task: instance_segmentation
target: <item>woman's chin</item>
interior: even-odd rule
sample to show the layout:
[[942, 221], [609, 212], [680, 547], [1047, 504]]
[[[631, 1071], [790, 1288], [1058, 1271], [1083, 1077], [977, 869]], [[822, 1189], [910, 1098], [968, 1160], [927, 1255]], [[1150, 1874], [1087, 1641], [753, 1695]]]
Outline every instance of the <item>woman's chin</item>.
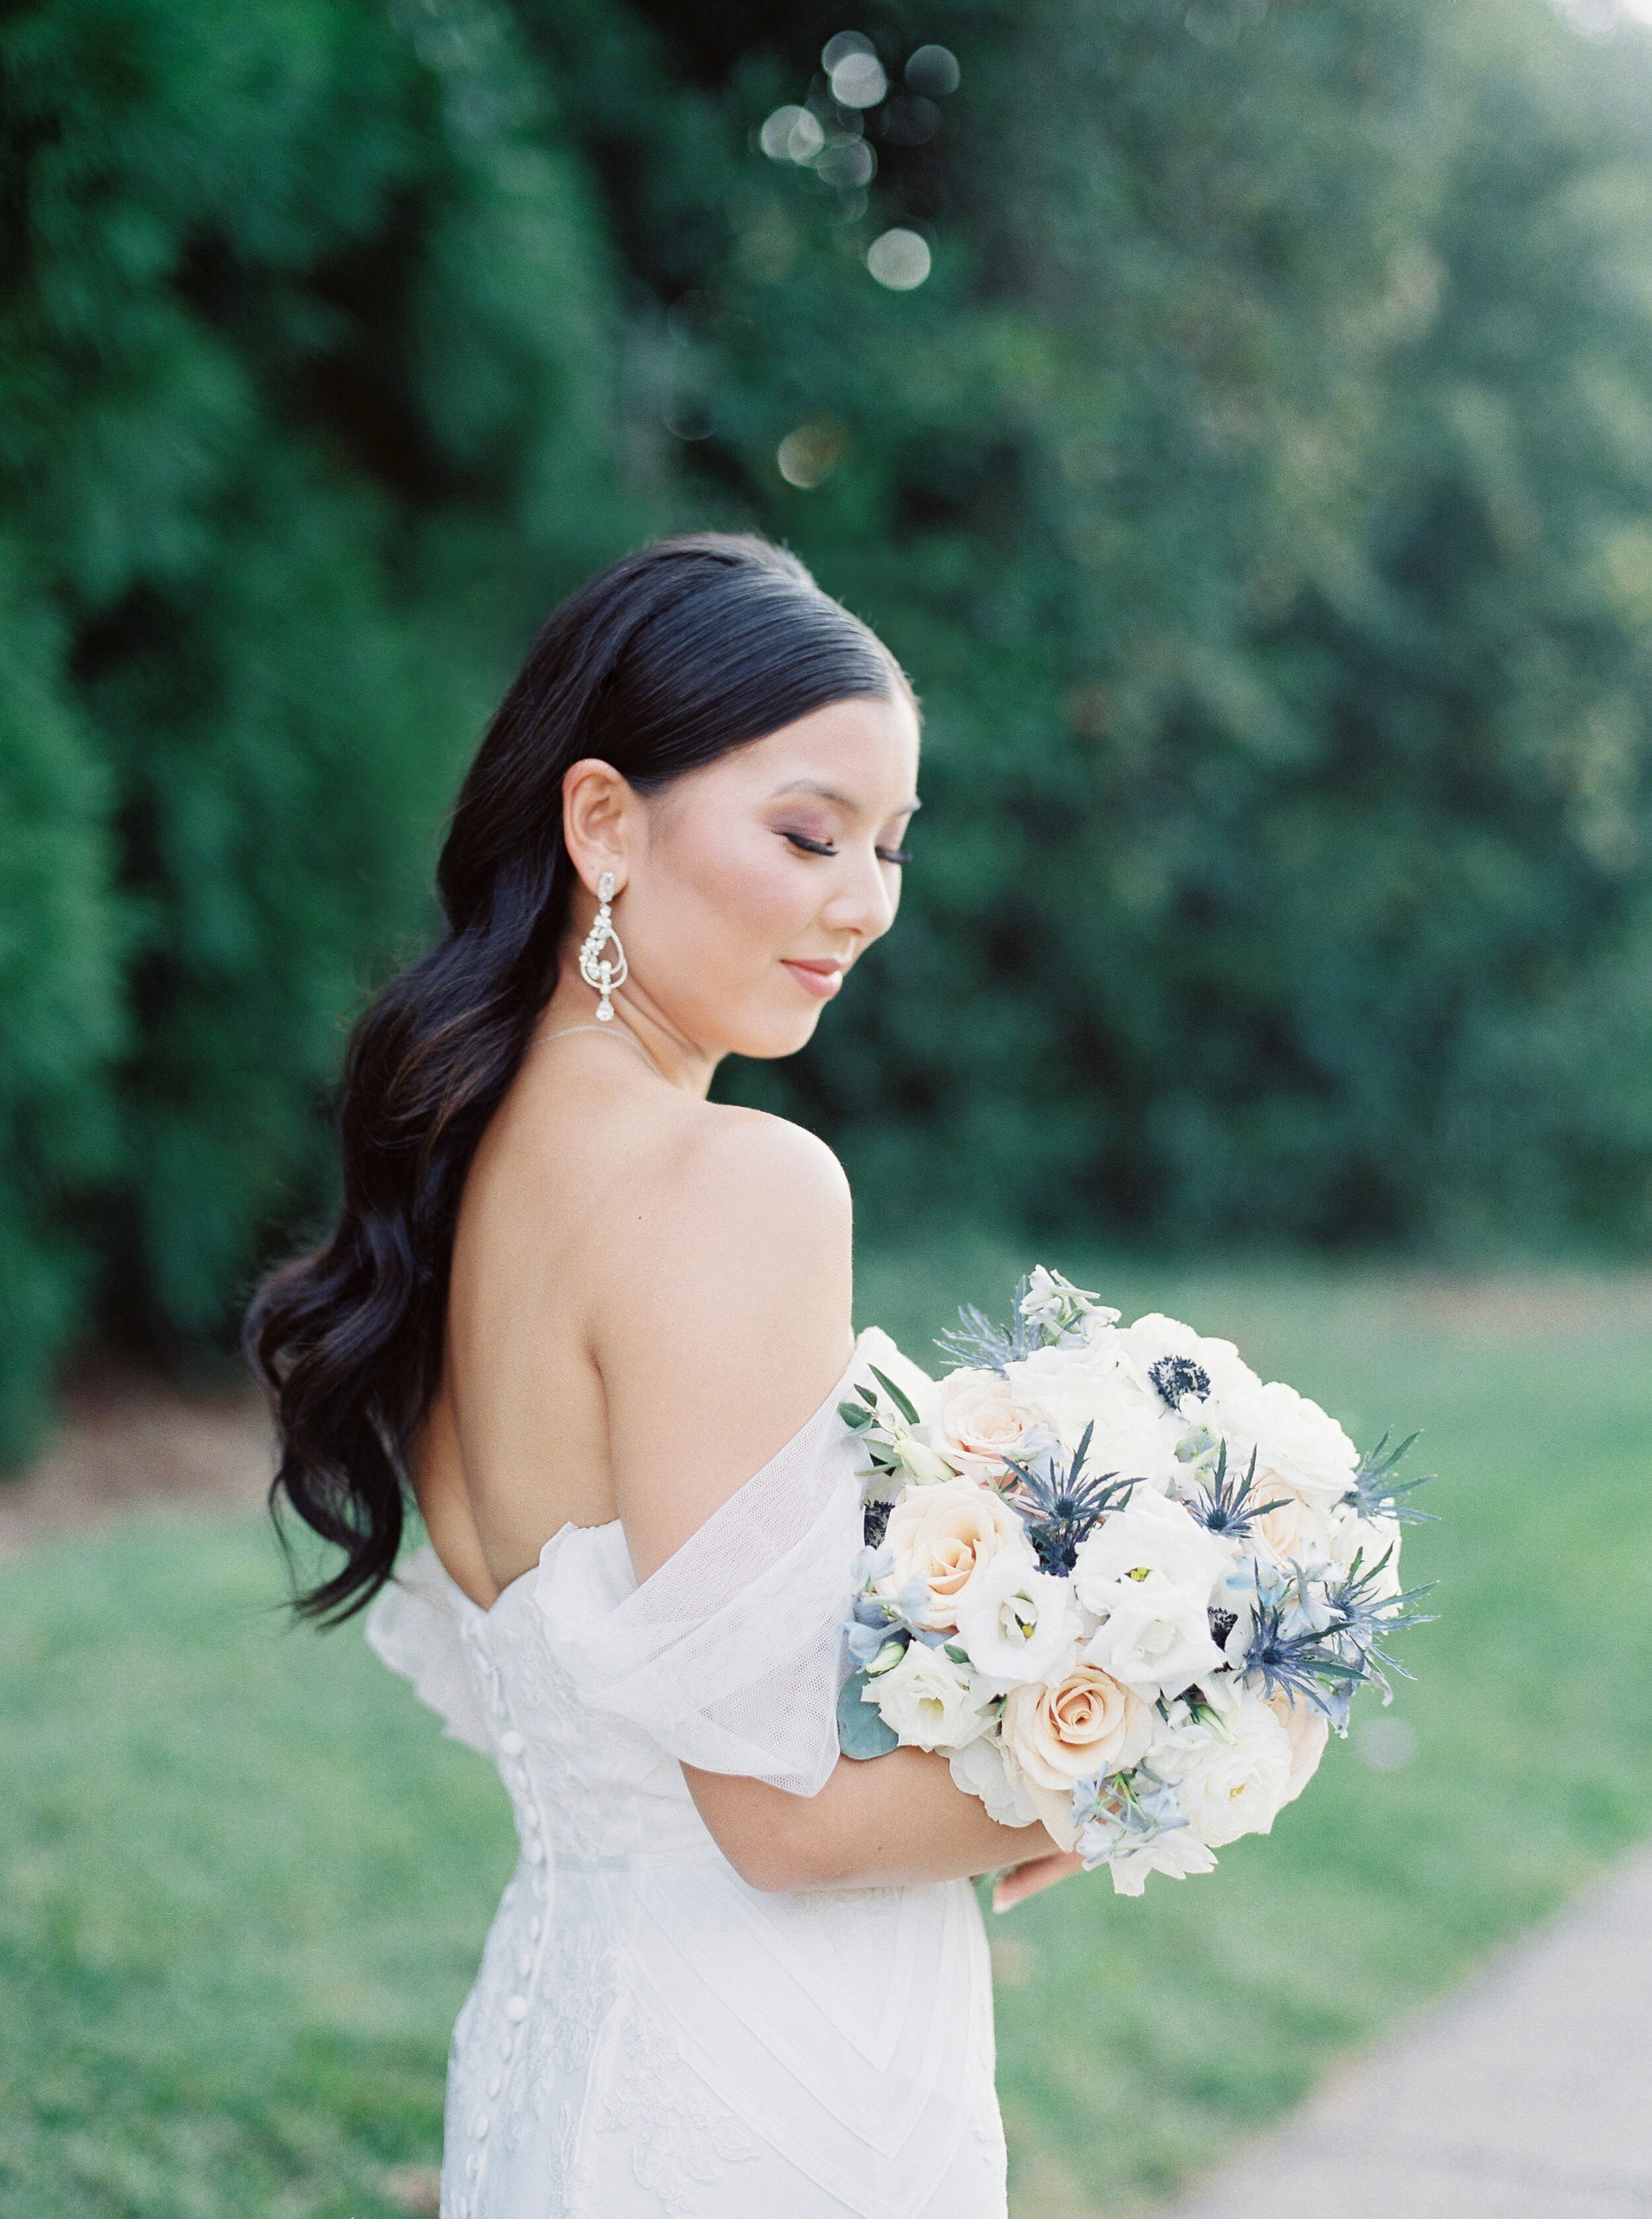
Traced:
[[777, 1060], [797, 1053], [810, 1042], [817, 1025], [825, 1004], [822, 1003], [798, 1012], [765, 1012], [761, 1018], [754, 1018], [728, 1042], [728, 1052], [754, 1060]]

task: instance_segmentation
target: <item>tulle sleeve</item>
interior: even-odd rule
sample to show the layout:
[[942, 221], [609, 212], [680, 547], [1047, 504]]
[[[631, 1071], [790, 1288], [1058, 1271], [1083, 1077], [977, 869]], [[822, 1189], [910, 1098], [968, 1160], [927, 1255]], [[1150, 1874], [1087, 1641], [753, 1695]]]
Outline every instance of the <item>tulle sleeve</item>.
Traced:
[[799, 1796], [818, 1793], [838, 1760], [836, 1702], [842, 1682], [842, 1634], [862, 1532], [857, 1444], [836, 1415], [842, 1385], [803, 1429], [643, 1584], [601, 1578], [595, 1552], [580, 1548], [577, 1529], [564, 1528], [544, 1552], [535, 1591], [552, 1651], [583, 1702], [630, 1721], [673, 1756], [706, 1771], [758, 1778]]
[[427, 1545], [409, 1555], [374, 1603], [366, 1622], [365, 1635], [369, 1645], [389, 1669], [410, 1681], [418, 1697], [442, 1718], [446, 1734], [486, 1754], [491, 1754], [490, 1740], [467, 1669], [451, 1580]]

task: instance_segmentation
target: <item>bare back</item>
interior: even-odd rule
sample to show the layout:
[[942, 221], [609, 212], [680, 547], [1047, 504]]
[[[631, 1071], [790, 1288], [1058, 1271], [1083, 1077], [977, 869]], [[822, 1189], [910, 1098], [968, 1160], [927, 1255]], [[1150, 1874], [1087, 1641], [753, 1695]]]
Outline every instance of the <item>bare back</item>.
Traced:
[[829, 1392], [849, 1345], [849, 1218], [842, 1174], [822, 1143], [778, 1120], [706, 1101], [663, 1082], [622, 1039], [585, 1037], [551, 1043], [531, 1053], [479, 1147], [464, 1193], [453, 1252], [442, 1388], [414, 1458], [416, 1493], [434, 1547], [458, 1584], [484, 1607], [537, 1561], [545, 1542], [565, 1523], [597, 1526], [620, 1517], [640, 1576], [645, 1576], [798, 1428]]

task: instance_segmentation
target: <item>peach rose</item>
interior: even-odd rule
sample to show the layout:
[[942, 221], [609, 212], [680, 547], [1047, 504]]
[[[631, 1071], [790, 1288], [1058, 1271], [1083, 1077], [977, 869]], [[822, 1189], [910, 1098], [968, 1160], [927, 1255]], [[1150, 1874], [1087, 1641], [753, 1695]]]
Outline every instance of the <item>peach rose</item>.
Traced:
[[960, 1478], [911, 1491], [891, 1513], [885, 1535], [885, 1545], [894, 1552], [894, 1569], [878, 1583], [878, 1593], [892, 1598], [914, 1578], [922, 1578], [932, 1598], [920, 1622], [929, 1630], [957, 1630], [959, 1608], [979, 1573], [1008, 1549], [1015, 1549], [1032, 1561], [1020, 1517], [1002, 1498], [972, 1480]]
[[1297, 1799], [1316, 1773], [1328, 1742], [1330, 1728], [1326, 1716], [1311, 1703], [1294, 1702], [1283, 1689], [1265, 1699], [1285, 1729], [1291, 1746], [1291, 1766], [1289, 1783], [1281, 1802], [1287, 1803]]
[[984, 1477], [1001, 1472], [1007, 1456], [1023, 1457], [1029, 1432], [1037, 1427], [1055, 1433], [1051, 1418], [1038, 1402], [1018, 1395], [1005, 1378], [991, 1372], [963, 1371], [943, 1381], [932, 1428], [935, 1444], [951, 1462]]
[[1032, 1786], [1065, 1793], [1080, 1779], [1128, 1768], [1144, 1755], [1153, 1734], [1153, 1708], [1096, 1665], [1076, 1662], [1057, 1682], [1017, 1687], [1006, 1698], [1001, 1731], [1022, 1773]]

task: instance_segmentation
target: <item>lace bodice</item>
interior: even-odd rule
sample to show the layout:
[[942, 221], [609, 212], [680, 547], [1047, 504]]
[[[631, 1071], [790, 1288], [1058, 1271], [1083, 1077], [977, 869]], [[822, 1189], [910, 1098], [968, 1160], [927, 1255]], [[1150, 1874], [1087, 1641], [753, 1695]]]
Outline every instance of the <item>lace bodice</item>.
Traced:
[[967, 1884], [809, 1896], [763, 1895], [740, 1881], [718, 1851], [690, 1798], [679, 1760], [816, 1793], [836, 1764], [839, 1633], [860, 1527], [855, 1448], [835, 1415], [840, 1391], [647, 1582], [636, 1583], [620, 1525], [560, 1530], [530, 1571], [484, 1611], [460, 1591], [426, 1548], [408, 1559], [369, 1616], [368, 1640], [461, 1739], [493, 1757], [511, 1798], [522, 1851], [453, 2039], [442, 2219], [1004, 2219], [1002, 2144], [992, 2091], [990, 1997], [979, 1913]]

